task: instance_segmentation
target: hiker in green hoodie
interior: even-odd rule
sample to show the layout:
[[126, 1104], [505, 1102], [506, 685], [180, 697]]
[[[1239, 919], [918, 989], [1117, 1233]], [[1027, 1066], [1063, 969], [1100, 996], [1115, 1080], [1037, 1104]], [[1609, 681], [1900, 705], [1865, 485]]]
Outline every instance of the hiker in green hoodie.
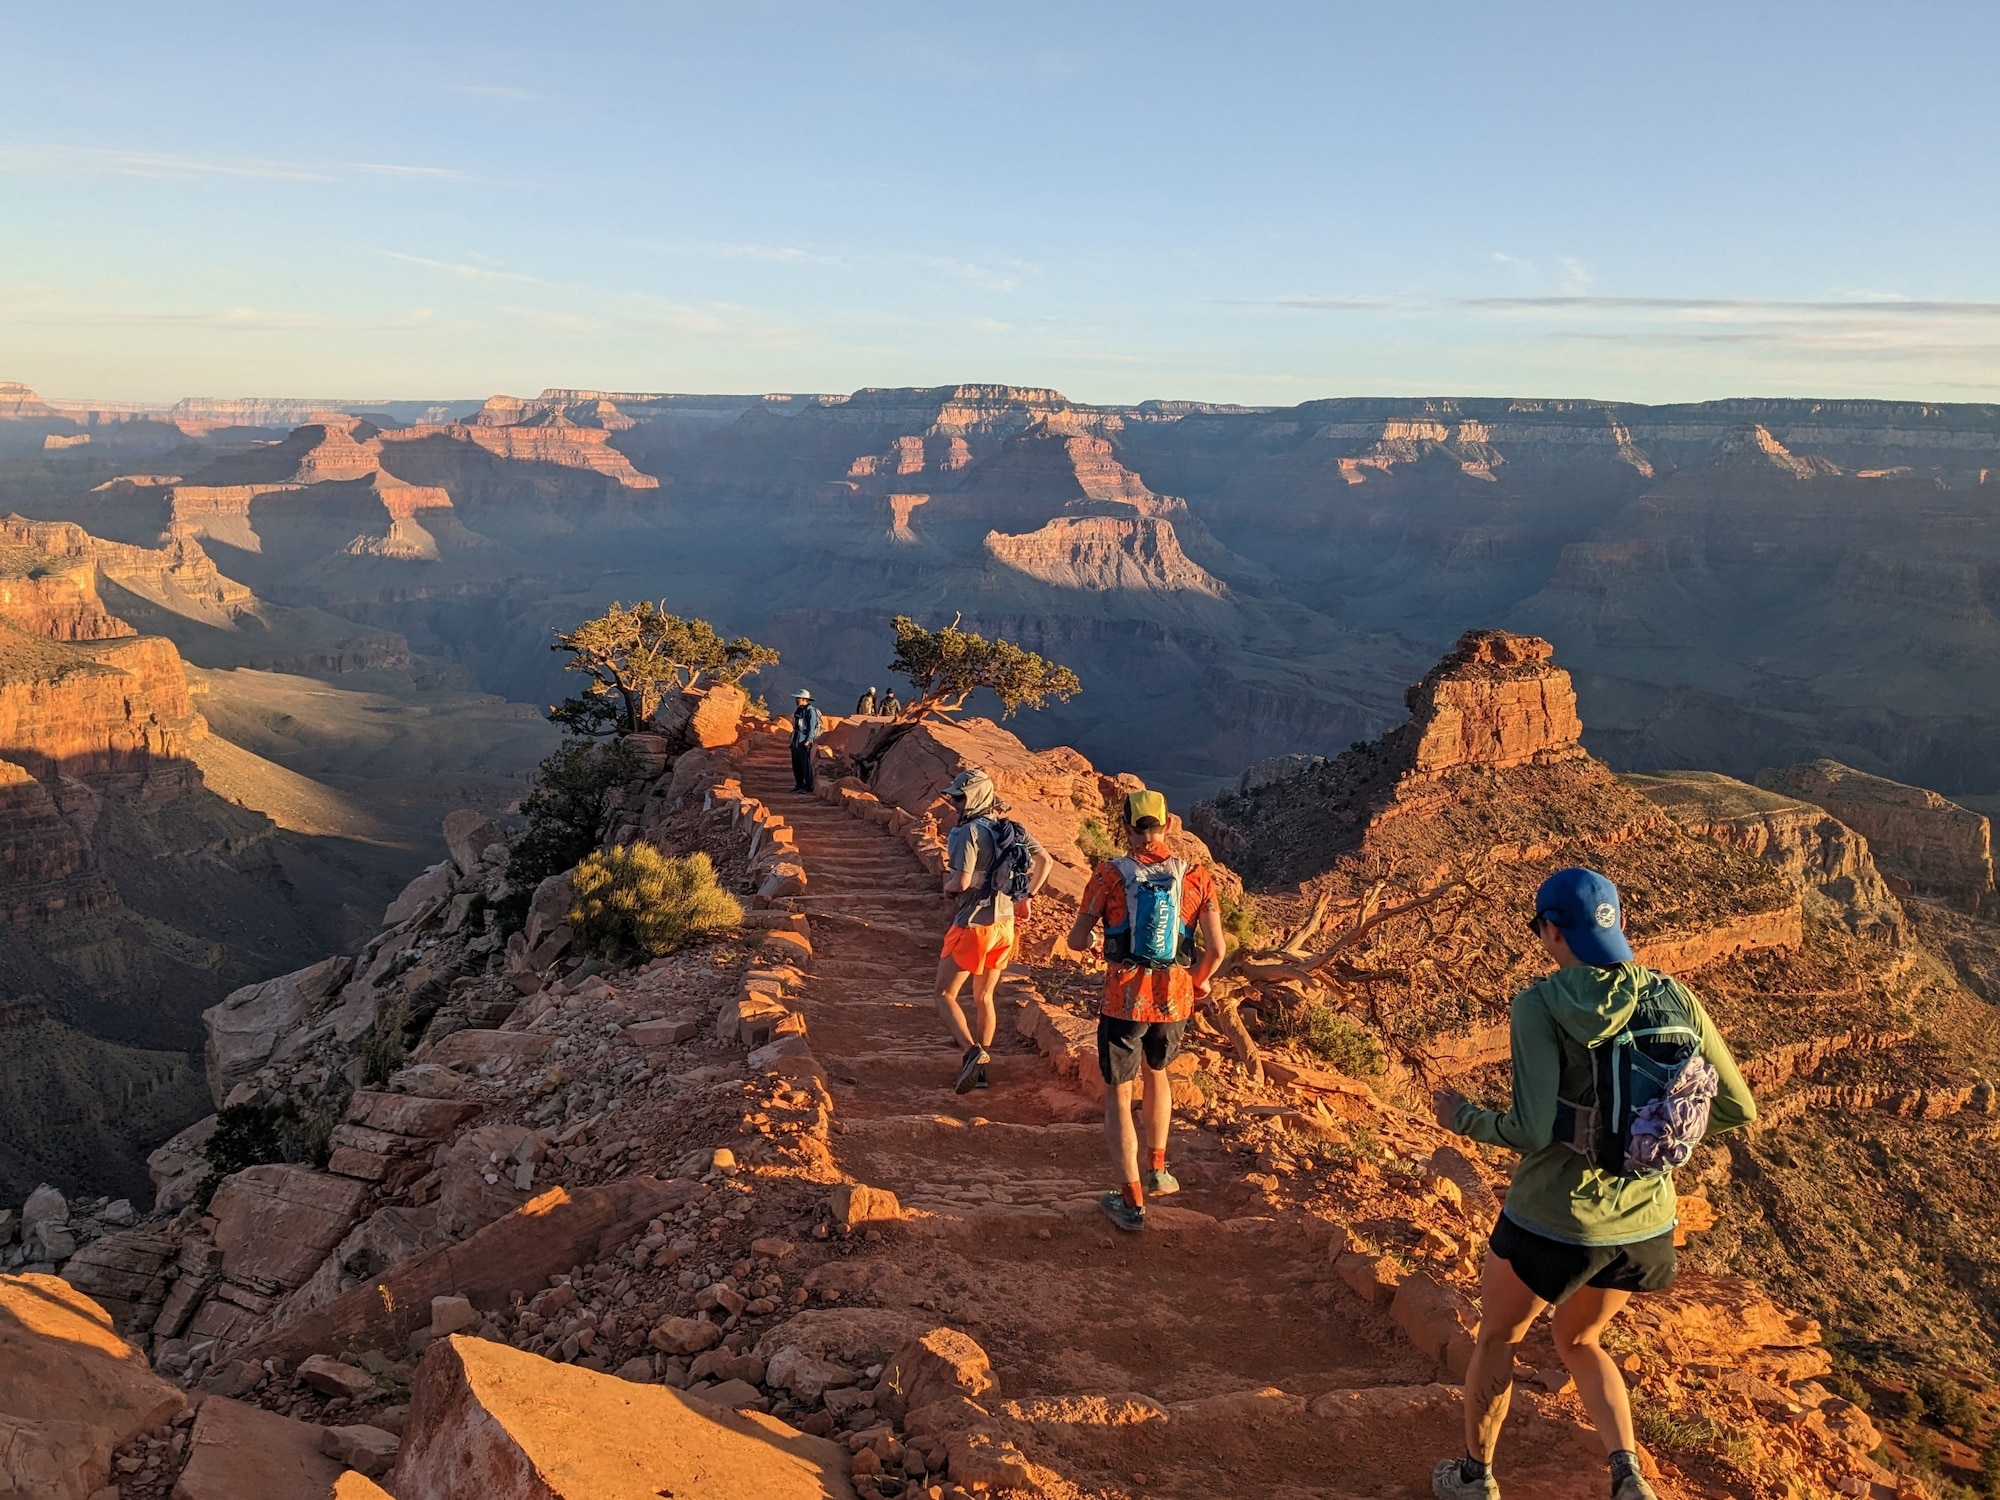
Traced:
[[[1505, 1113], [1481, 1109], [1452, 1089], [1436, 1095], [1437, 1119], [1454, 1133], [1522, 1153], [1483, 1265], [1481, 1326], [1465, 1380], [1465, 1457], [1440, 1461], [1432, 1475], [1438, 1500], [1499, 1500], [1492, 1465], [1511, 1397], [1515, 1350], [1540, 1312], [1553, 1303], [1552, 1336], [1608, 1454], [1612, 1500], [1658, 1500], [1639, 1468], [1628, 1392], [1599, 1340], [1633, 1293], [1663, 1290], [1675, 1277], [1676, 1196], [1671, 1173], [1702, 1138], [1753, 1123], [1757, 1108], [1726, 1046], [1698, 1000], [1686, 987], [1635, 962], [1624, 934], [1618, 892], [1610, 880], [1589, 869], [1563, 869], [1538, 890], [1531, 927], [1557, 971], [1515, 997], [1511, 1009], [1512, 1101]], [[1598, 1079], [1616, 1077], [1626, 1098], [1659, 1095], [1619, 1132], [1617, 1104], [1600, 1111]]]

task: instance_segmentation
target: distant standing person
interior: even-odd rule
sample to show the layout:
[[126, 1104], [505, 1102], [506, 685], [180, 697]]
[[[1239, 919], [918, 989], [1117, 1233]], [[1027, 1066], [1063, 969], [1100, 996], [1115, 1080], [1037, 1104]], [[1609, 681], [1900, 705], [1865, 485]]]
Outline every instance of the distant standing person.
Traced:
[[[1106, 1085], [1106, 1139], [1122, 1187], [1101, 1197], [1100, 1206], [1122, 1230], [1143, 1230], [1146, 1194], [1163, 1196], [1180, 1190], [1166, 1163], [1173, 1097], [1167, 1069], [1179, 1052], [1184, 1027], [1226, 956], [1226, 936], [1215, 886], [1209, 871], [1174, 854], [1167, 841], [1168, 808], [1162, 793], [1145, 789], [1126, 795], [1121, 818], [1130, 853], [1100, 862], [1084, 892], [1082, 907], [1067, 940], [1071, 949], [1083, 950], [1102, 923], [1106, 969], [1097, 1036], [1098, 1064]], [[1132, 1118], [1133, 1092], [1141, 1074], [1146, 1166], [1142, 1176], [1139, 1139]]]
[[1628, 1392], [1600, 1337], [1635, 1292], [1661, 1291], [1675, 1279], [1676, 1194], [1671, 1174], [1702, 1138], [1753, 1123], [1757, 1107], [1726, 1046], [1700, 1002], [1682, 983], [1637, 964], [1623, 931], [1619, 894], [1611, 881], [1594, 871], [1572, 867], [1548, 877], [1537, 893], [1531, 928], [1557, 971], [1515, 997], [1511, 1005], [1512, 1101], [1506, 1113], [1480, 1109], [1451, 1089], [1437, 1093], [1438, 1123], [1471, 1139], [1522, 1153], [1482, 1270], [1482, 1320], [1465, 1381], [1465, 1457], [1439, 1461], [1432, 1482], [1439, 1500], [1496, 1500], [1501, 1493], [1491, 1466], [1510, 1401], [1515, 1350], [1540, 1312], [1552, 1303], [1554, 1346], [1577, 1387], [1609, 1459], [1612, 1500], [1658, 1500], [1640, 1471]]
[[870, 686], [864, 693], [857, 702], [855, 711], [856, 716], [863, 717], [873, 716], [876, 712], [877, 690], [874, 686]]
[[[1016, 909], [1042, 887], [1053, 867], [1053, 859], [1021, 825], [1000, 815], [1006, 811], [987, 772], [971, 768], [957, 775], [944, 792], [958, 819], [948, 836], [942, 892], [961, 899], [943, 942], [937, 978], [937, 1008], [963, 1053], [955, 1092], [987, 1086], [986, 1070], [997, 1025], [994, 992], [1017, 943]], [[958, 999], [968, 977], [972, 978], [974, 1015], [970, 1025]]]
[[812, 702], [810, 690], [800, 689], [796, 695], [790, 750], [796, 792], [810, 793], [814, 791], [813, 750], [822, 732], [822, 714]]
[[879, 704], [878, 711], [882, 716], [894, 717], [902, 713], [902, 706], [892, 686], [888, 691]]

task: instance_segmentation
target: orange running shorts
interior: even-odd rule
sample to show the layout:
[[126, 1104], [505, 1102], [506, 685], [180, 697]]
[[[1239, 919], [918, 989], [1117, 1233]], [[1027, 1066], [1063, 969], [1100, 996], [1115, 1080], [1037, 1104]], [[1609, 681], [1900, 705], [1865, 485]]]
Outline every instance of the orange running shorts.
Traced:
[[1012, 920], [983, 926], [953, 926], [946, 930], [940, 957], [950, 960], [962, 971], [974, 975], [1004, 966], [1014, 947], [1015, 929]]

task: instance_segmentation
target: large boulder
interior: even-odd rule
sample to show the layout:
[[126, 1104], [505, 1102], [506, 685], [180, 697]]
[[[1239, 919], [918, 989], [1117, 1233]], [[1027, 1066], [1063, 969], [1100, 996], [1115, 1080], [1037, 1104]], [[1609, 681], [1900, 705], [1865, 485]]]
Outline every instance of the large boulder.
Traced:
[[400, 1455], [386, 1486], [401, 1500], [455, 1500], [470, 1494], [485, 1500], [654, 1500], [663, 1495], [701, 1496], [705, 1500], [848, 1500], [853, 1494], [845, 1448], [824, 1439], [807, 1436], [768, 1416], [714, 1407], [665, 1387], [637, 1384], [482, 1340], [453, 1335], [432, 1346], [416, 1377]]
[[351, 958], [334, 957], [300, 970], [233, 991], [220, 1004], [202, 1013], [207, 1035], [205, 1057], [212, 1098], [219, 1107], [237, 1084], [253, 1076], [270, 1058], [279, 1041], [299, 1026], [316, 1008], [333, 997], [347, 981], [353, 969]]
[[538, 884], [532, 896], [523, 934], [529, 949], [535, 948], [558, 927], [566, 925], [574, 896], [572, 871], [564, 871], [546, 878]]
[[448, 852], [461, 874], [471, 877], [480, 865], [484, 851], [493, 844], [505, 844], [505, 833], [493, 819], [474, 810], [460, 809], [448, 814], [443, 821], [442, 829]]
[[329, 1304], [345, 1292], [445, 1242], [449, 1238], [439, 1226], [436, 1205], [415, 1207], [391, 1206], [378, 1209], [348, 1232], [312, 1275], [273, 1310], [272, 1323], [276, 1327]]
[[493, 1124], [465, 1131], [451, 1146], [442, 1167], [437, 1223], [446, 1235], [461, 1237], [515, 1210], [530, 1198], [534, 1167], [544, 1149], [535, 1133], [519, 1125]]
[[460, 1294], [482, 1309], [505, 1307], [520, 1290], [545, 1285], [550, 1275], [609, 1256], [654, 1218], [680, 1208], [701, 1191], [697, 1183], [634, 1176], [594, 1187], [549, 1189], [464, 1240], [443, 1244], [374, 1274], [326, 1304], [269, 1331], [243, 1354], [250, 1359], [278, 1358], [291, 1364], [322, 1349], [380, 1349], [401, 1354], [409, 1334], [408, 1310], [429, 1307], [433, 1298]]
[[449, 860], [431, 866], [410, 882], [384, 910], [381, 926], [395, 927], [420, 915], [427, 906], [432, 909], [443, 904], [451, 895], [453, 866]]
[[1415, 773], [1432, 776], [1471, 766], [1497, 769], [1582, 758], [1581, 726], [1570, 674], [1552, 664], [1553, 646], [1542, 638], [1489, 629], [1466, 631], [1453, 651], [1405, 695], [1412, 719], [1403, 736]]
[[147, 1157], [148, 1172], [155, 1186], [155, 1210], [167, 1212], [175, 1211], [193, 1202], [200, 1185], [211, 1169], [203, 1151], [217, 1124], [217, 1115], [210, 1114], [180, 1131]]
[[121, 1334], [149, 1332], [168, 1291], [170, 1269], [179, 1247], [165, 1236], [137, 1228], [104, 1235], [84, 1246], [63, 1265], [62, 1278], [101, 1306]]
[[180, 1390], [152, 1373], [143, 1355], [114, 1332], [109, 1314], [88, 1297], [54, 1276], [0, 1275], [0, 1418], [0, 1495], [56, 1500], [85, 1500], [109, 1484], [113, 1450], [172, 1417], [187, 1404]]
[[345, 1466], [321, 1453], [323, 1428], [214, 1394], [202, 1399], [190, 1436], [188, 1461], [171, 1493], [173, 1500], [330, 1500]]
[[268, 1164], [250, 1167], [227, 1178], [217, 1190], [209, 1209], [217, 1222], [214, 1239], [223, 1256], [223, 1273], [229, 1279], [273, 1294], [294, 1289], [307, 1280], [358, 1219], [371, 1189], [367, 1183], [331, 1175], [301, 1164]]
[[741, 688], [728, 685], [716, 685], [699, 694], [684, 733], [693, 747], [715, 749], [733, 744], [738, 736], [742, 717], [748, 706], [748, 695]]

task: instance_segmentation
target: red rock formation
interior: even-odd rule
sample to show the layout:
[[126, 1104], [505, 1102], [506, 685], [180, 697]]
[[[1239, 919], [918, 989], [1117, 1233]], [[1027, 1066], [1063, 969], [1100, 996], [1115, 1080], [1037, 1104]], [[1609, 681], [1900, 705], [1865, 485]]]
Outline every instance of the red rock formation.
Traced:
[[638, 471], [624, 454], [610, 444], [611, 430], [602, 425], [584, 426], [559, 410], [528, 402], [516, 404], [509, 398], [494, 398], [474, 423], [422, 424], [380, 432], [369, 446], [393, 463], [397, 446], [441, 437], [473, 445], [504, 459], [593, 471], [629, 489], [658, 489], [661, 481]]
[[1867, 837], [1882, 870], [1905, 881], [1918, 892], [1938, 896], [1977, 914], [1991, 903], [1995, 888], [1989, 819], [1934, 792], [1855, 770], [1835, 761], [1823, 759], [1759, 773], [1758, 786], [1815, 804]]
[[1467, 766], [1501, 769], [1581, 758], [1581, 726], [1569, 674], [1552, 665], [1553, 647], [1545, 640], [1494, 630], [1476, 630], [1462, 636], [1456, 649], [1405, 696], [1413, 718], [1408, 730], [1412, 765], [1419, 774], [1434, 776]]
[[1621, 778], [1663, 809], [1690, 832], [1738, 847], [1783, 873], [1814, 908], [1858, 933], [1898, 941], [1905, 927], [1904, 913], [1878, 870], [1866, 839], [1819, 807], [1711, 772], [1682, 771]]
[[40, 778], [117, 771], [147, 771], [160, 760], [186, 760], [190, 737], [201, 732], [177, 650], [165, 639], [144, 636], [61, 647], [0, 627], [0, 756], [18, 762]]
[[1137, 590], [1197, 593], [1220, 598], [1226, 586], [1186, 556], [1170, 522], [1153, 518], [1119, 519], [1108, 515], [1054, 519], [1036, 531], [1018, 536], [989, 531], [984, 541], [987, 554], [1002, 565], [1058, 588], [1092, 591]]
[[0, 524], [0, 619], [27, 633], [53, 641], [89, 641], [133, 634], [132, 627], [112, 617], [96, 592], [96, 559], [82, 528], [66, 524], [37, 524], [12, 515]]

